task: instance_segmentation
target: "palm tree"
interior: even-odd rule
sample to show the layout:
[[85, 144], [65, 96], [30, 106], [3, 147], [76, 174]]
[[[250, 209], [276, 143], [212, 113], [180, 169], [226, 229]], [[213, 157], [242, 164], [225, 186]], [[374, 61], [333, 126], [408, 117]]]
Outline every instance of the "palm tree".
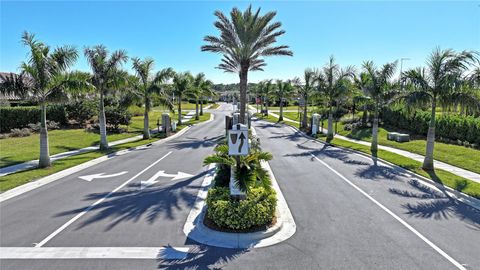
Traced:
[[104, 104], [104, 98], [109, 90], [114, 90], [124, 83], [126, 83], [127, 78], [124, 72], [121, 72], [120, 68], [121, 64], [126, 62], [128, 58], [125, 51], [119, 50], [112, 53], [109, 58], [109, 53], [105, 46], [101, 45], [98, 45], [91, 48], [87, 47], [84, 51], [85, 56], [92, 70], [93, 74], [91, 80], [97, 91], [100, 95], [99, 104], [99, 111], [100, 141], [100, 149], [103, 150], [108, 149], [108, 145], [106, 129], [106, 122]]
[[273, 46], [277, 38], [286, 32], [283, 30], [279, 30], [281, 26], [281, 22], [271, 22], [277, 12], [269, 12], [262, 16], [259, 8], [256, 12], [252, 12], [251, 5], [243, 12], [234, 7], [230, 13], [230, 19], [225, 16], [222, 12], [217, 11], [213, 14], [219, 19], [213, 24], [220, 32], [220, 37], [210, 36], [205, 36], [203, 40], [210, 44], [201, 47], [201, 51], [208, 51], [221, 54], [223, 55], [222, 63], [217, 67], [227, 72], [238, 73], [240, 80], [240, 122], [245, 124], [245, 117], [247, 98], [247, 93], [248, 71], [263, 71], [263, 67], [267, 65], [262, 57], [278, 55], [284, 55], [293, 56], [292, 51], [288, 50], [288, 46]]
[[67, 70], [75, 62], [78, 57], [78, 53], [76, 49], [69, 46], [65, 46], [56, 48], [52, 51], [50, 47], [42, 42], [35, 39], [35, 35], [24, 31], [21, 39], [23, 44], [29, 47], [29, 51], [28, 61], [21, 64], [21, 73], [18, 75], [12, 73], [4, 79], [0, 86], [0, 92], [4, 94], [14, 94], [26, 99], [32, 99], [39, 103], [41, 109], [40, 134], [40, 153], [38, 166], [41, 168], [47, 167], [51, 165], [49, 153], [49, 143], [48, 139], [46, 107], [48, 103], [57, 101], [66, 98], [68, 92], [84, 90], [90, 87], [88, 83], [88, 74], [79, 72], [68, 73]]
[[[405, 96], [405, 100], [408, 105], [421, 104], [430, 104], [431, 108], [431, 116], [427, 136], [426, 153], [422, 168], [426, 170], [434, 170], [433, 158], [435, 137], [435, 113], [437, 104], [441, 100], [448, 100], [444, 97], [458, 92], [461, 88], [461, 76], [468, 68], [469, 64], [477, 59], [475, 53], [468, 51], [456, 52], [450, 49], [443, 50], [436, 48], [431, 54], [428, 59], [426, 68], [418, 68], [409, 70], [403, 73], [403, 78], [413, 89], [407, 92]], [[466, 98], [463, 94], [461, 98]]]
[[317, 83], [318, 77], [318, 72], [315, 70], [308, 68], [304, 71], [303, 85], [298, 78], [294, 79], [294, 81], [297, 87], [297, 91], [299, 95], [303, 100], [304, 104], [302, 122], [301, 126], [306, 129], [307, 125], [307, 107], [310, 95], [311, 95], [315, 85]]
[[374, 156], [377, 156], [378, 146], [378, 115], [381, 107], [391, 102], [398, 94], [398, 89], [400, 88], [397, 83], [392, 80], [396, 70], [397, 62], [388, 63], [384, 65], [380, 69], [375, 66], [372, 61], [368, 61], [363, 64], [364, 73], [360, 74], [361, 81], [364, 82], [362, 90], [366, 96], [371, 100], [374, 110], [373, 112], [374, 116], [372, 128], [372, 134], [371, 151]]
[[177, 102], [178, 108], [178, 125], [182, 124], [181, 120], [182, 116], [181, 104], [182, 102], [182, 97], [191, 94], [192, 89], [191, 88], [194, 79], [192, 75], [188, 72], [184, 72], [182, 73], [175, 73], [173, 77], [173, 93], [177, 96], [178, 104]]
[[156, 73], [154, 77], [151, 77], [151, 73], [154, 65], [154, 60], [149, 58], [142, 60], [138, 58], [132, 58], [132, 67], [136, 74], [136, 79], [133, 84], [134, 93], [137, 97], [142, 99], [145, 107], [144, 118], [144, 124], [143, 139], [150, 139], [149, 114], [152, 104], [152, 99], [155, 95], [157, 102], [171, 109], [172, 105], [166, 93], [163, 88], [163, 84], [170, 78], [173, 76], [173, 69], [169, 68], [164, 69]]
[[277, 98], [279, 101], [280, 108], [279, 119], [278, 121], [283, 121], [283, 104], [285, 99], [290, 97], [293, 92], [294, 89], [292, 84], [290, 80], [288, 80], [284, 82], [281, 80], [277, 80], [276, 84], [276, 88], [274, 93]]
[[205, 74], [203, 73], [198, 73], [195, 77], [193, 81], [193, 83], [191, 93], [195, 98], [195, 113], [195, 120], [199, 120], [199, 104], [202, 94], [202, 87], [205, 82]]
[[201, 88], [201, 96], [200, 111], [200, 115], [203, 115], [203, 105], [207, 97], [211, 97], [209, 98], [216, 96], [216, 92], [213, 89], [213, 82], [209, 80], [206, 80], [202, 83]]
[[262, 103], [265, 111], [264, 115], [267, 116], [268, 116], [268, 110], [269, 100], [273, 93], [275, 85], [272, 82], [272, 80], [266, 80], [260, 83], [260, 92], [262, 96]]
[[337, 102], [339, 98], [344, 98], [349, 90], [349, 86], [347, 80], [354, 75], [354, 71], [353, 67], [349, 66], [345, 69], [341, 69], [339, 65], [335, 63], [335, 60], [333, 56], [331, 56], [328, 63], [318, 75], [318, 89], [322, 94], [322, 96], [326, 101], [328, 109], [328, 120], [327, 141], [331, 141], [333, 138], [333, 107]]

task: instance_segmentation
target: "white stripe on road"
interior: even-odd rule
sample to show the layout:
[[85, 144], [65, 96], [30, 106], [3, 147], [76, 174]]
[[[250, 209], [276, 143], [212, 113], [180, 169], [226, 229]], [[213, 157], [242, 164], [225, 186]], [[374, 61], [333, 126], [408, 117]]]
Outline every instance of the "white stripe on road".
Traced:
[[321, 160], [315, 155], [311, 154], [312, 157], [314, 158], [346, 182], [353, 187], [362, 194], [394, 218], [412, 232], [431, 247], [459, 269], [466, 270], [464, 266], [458, 262], [437, 246], [423, 235], [405, 221], [375, 199], [341, 174], [331, 167], [328, 164]]
[[172, 150], [165, 155], [154, 162], [144, 169], [128, 180], [119, 186], [102, 198], [97, 201], [91, 205], [86, 209], [71, 219], [40, 242], [35, 245], [35, 247], [41, 247], [50, 240], [70, 225], [92, 209], [92, 208], [101, 203], [111, 195], [127, 185], [129, 183], [134, 180], [139, 176], [152, 167], [172, 153]]
[[32, 247], [0, 247], [0, 259], [152, 259], [175, 260], [182, 260], [186, 259], [189, 253], [189, 247], [172, 247], [168, 246], [166, 247], [44, 247], [40, 248]]

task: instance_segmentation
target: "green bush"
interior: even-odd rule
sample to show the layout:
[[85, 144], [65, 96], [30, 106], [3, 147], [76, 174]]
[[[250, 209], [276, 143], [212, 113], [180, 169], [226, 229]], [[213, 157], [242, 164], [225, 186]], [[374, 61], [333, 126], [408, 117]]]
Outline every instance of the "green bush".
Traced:
[[129, 125], [132, 115], [128, 110], [127, 108], [116, 106], [106, 106], [105, 109], [106, 122], [109, 129], [113, 131], [118, 131], [120, 125]]
[[[23, 128], [28, 127], [28, 124], [35, 124], [40, 122], [40, 108], [33, 106], [22, 106], [18, 107], [4, 107], [0, 108], [0, 132], [10, 132], [11, 129], [19, 129]], [[48, 105], [47, 108], [47, 120], [55, 121], [61, 125], [67, 125], [67, 116], [66, 111], [64, 105]]]
[[[462, 142], [463, 143], [467, 142], [471, 144], [480, 144], [480, 118], [476, 118], [472, 116], [446, 115], [437, 115], [435, 119], [436, 121], [436, 138]], [[382, 115], [382, 119], [385, 124], [391, 126], [410, 131], [412, 133], [426, 136], [428, 131], [428, 125], [430, 121], [430, 112], [418, 110], [408, 114], [404, 108], [388, 108], [383, 110]]]
[[266, 189], [262, 187], [252, 188], [247, 194], [247, 199], [238, 201], [234, 200], [230, 200], [230, 193], [229, 188], [223, 187], [215, 187], [209, 189], [207, 200], [207, 216], [218, 226], [224, 228], [236, 230], [245, 230], [254, 227], [270, 224], [274, 218], [276, 206], [276, 195], [274, 191]]
[[68, 119], [76, 121], [78, 124], [83, 125], [89, 120], [95, 116], [98, 112], [98, 100], [81, 100], [77, 101], [74, 101], [67, 104], [66, 107]]

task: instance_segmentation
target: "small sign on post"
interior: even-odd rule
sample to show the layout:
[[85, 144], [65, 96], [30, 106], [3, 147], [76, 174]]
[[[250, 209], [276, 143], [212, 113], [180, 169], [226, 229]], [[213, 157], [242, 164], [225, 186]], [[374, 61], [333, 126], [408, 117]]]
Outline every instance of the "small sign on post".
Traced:
[[248, 133], [248, 129], [246, 125], [240, 124], [236, 124], [235, 126], [234, 124], [232, 130], [229, 130], [228, 137], [229, 155], [234, 156], [239, 156], [248, 155], [249, 151]]

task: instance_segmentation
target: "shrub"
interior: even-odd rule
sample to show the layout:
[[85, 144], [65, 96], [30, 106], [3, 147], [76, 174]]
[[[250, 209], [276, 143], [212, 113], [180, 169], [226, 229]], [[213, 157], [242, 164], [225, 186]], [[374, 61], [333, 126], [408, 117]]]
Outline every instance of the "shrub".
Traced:
[[129, 125], [132, 116], [128, 109], [122, 107], [106, 106], [105, 109], [106, 122], [109, 129], [109, 130], [114, 131], [118, 131], [120, 125]]
[[229, 188], [221, 187], [209, 188], [207, 200], [207, 216], [218, 226], [224, 228], [236, 230], [244, 230], [259, 226], [270, 224], [274, 218], [277, 200], [276, 199], [275, 192], [261, 187], [253, 188], [249, 191], [245, 200], [235, 201], [237, 200], [230, 200], [230, 195]]
[[[0, 132], [8, 132], [12, 129], [19, 129], [23, 128], [28, 127], [28, 124], [36, 123], [40, 122], [40, 107], [24, 106], [19, 107], [0, 107]], [[64, 105], [49, 105], [47, 108], [47, 119], [58, 123], [61, 125], [67, 125], [67, 118], [66, 111]]]
[[[59, 129], [60, 127], [60, 126], [57, 122], [53, 121], [51, 121], [47, 120], [47, 130], [52, 130]], [[41, 128], [41, 125], [39, 121], [38, 123], [34, 124], [28, 124], [29, 129], [33, 132], [39, 132]]]
[[98, 101], [96, 100], [82, 100], [78, 101], [74, 101], [66, 105], [66, 108], [68, 119], [76, 121], [77, 123], [81, 125], [85, 125], [85, 123], [96, 115], [98, 110], [97, 105], [98, 107]]
[[27, 128], [24, 128], [20, 129], [12, 129], [10, 132], [10, 137], [27, 137], [31, 135], [31, 131]]
[[133, 105], [129, 107], [128, 110], [133, 116], [143, 116], [144, 114], [145, 109], [141, 107], [134, 105]]

